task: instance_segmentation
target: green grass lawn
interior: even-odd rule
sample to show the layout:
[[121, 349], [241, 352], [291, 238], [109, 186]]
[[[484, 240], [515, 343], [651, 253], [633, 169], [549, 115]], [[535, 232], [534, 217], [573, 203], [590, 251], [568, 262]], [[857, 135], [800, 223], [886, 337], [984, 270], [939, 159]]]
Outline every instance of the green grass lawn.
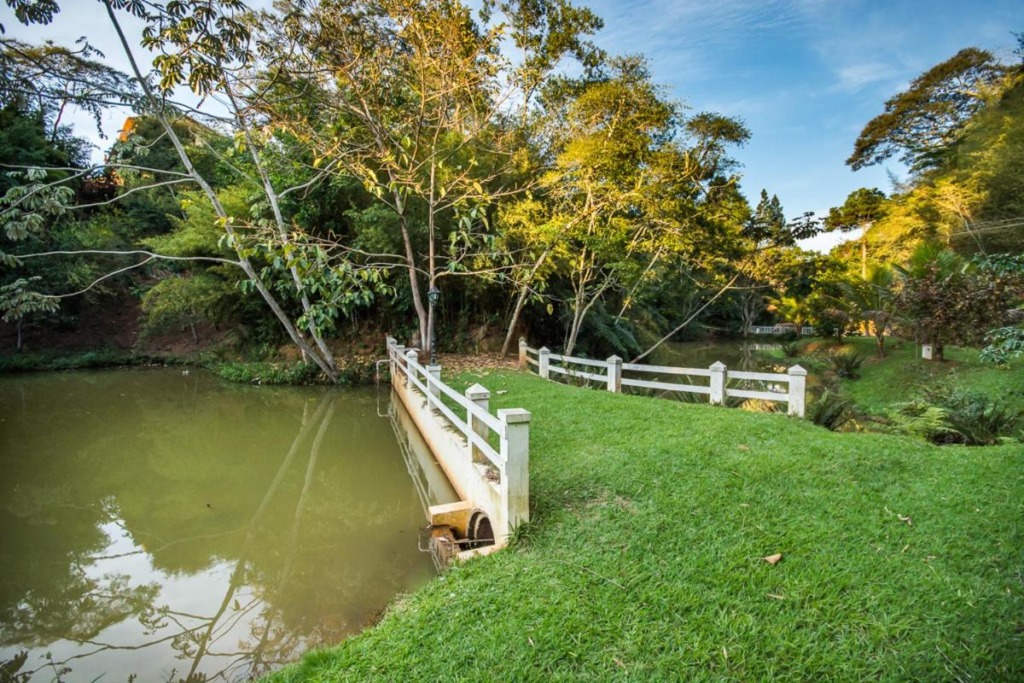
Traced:
[[917, 397], [927, 386], [948, 389], [969, 389], [986, 395], [1018, 410], [1024, 410], [1024, 360], [1019, 359], [1006, 368], [979, 362], [977, 350], [948, 347], [945, 352], [946, 360], [942, 362], [924, 361], [918, 357], [919, 351], [913, 343], [887, 339], [887, 356], [883, 360], [876, 357], [873, 338], [849, 338], [844, 344], [844, 348], [853, 349], [867, 357], [858, 380], [843, 382], [843, 390], [863, 411], [876, 415], [883, 414], [896, 403], [905, 402]]
[[[513, 372], [462, 376], [462, 380], [509, 392], [491, 399], [496, 406], [531, 409], [531, 522], [511, 549], [455, 567], [417, 593], [400, 599], [376, 627], [272, 676], [271, 681], [511, 681], [586, 680], [705, 681], [825, 680], [1004, 681], [1024, 679], [1024, 446], [938, 448], [912, 438], [860, 433], [833, 433], [790, 417], [581, 390]], [[784, 557], [775, 567], [761, 559], [777, 552]]]

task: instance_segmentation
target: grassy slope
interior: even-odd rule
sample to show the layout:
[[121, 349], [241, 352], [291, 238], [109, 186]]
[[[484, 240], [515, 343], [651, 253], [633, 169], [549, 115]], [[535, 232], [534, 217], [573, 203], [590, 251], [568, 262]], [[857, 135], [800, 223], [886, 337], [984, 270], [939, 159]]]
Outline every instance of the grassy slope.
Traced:
[[[400, 600], [377, 627], [277, 674], [272, 681], [638, 680], [1021, 680], [1024, 676], [1024, 454], [1020, 446], [979, 449], [939, 448], [907, 438], [867, 434], [835, 434], [790, 418], [571, 388], [508, 372], [479, 379], [492, 390], [509, 390], [494, 400], [498, 407], [527, 406], [533, 413], [531, 479], [532, 523], [514, 548], [452, 569], [416, 594]], [[776, 567], [760, 559], [778, 551], [785, 557]]]
[[873, 338], [849, 338], [844, 345], [868, 357], [861, 369], [861, 379], [843, 382], [843, 392], [865, 411], [872, 414], [883, 414], [894, 404], [908, 401], [918, 395], [925, 386], [957, 387], [983, 393], [1020, 410], [1024, 410], [1024, 360], [1018, 360], [1008, 368], [1001, 369], [991, 364], [979, 363], [977, 350], [948, 347], [945, 352], [947, 360], [943, 362], [928, 362], [914, 357], [919, 352], [913, 343], [887, 341], [887, 357], [879, 360], [875, 355]]

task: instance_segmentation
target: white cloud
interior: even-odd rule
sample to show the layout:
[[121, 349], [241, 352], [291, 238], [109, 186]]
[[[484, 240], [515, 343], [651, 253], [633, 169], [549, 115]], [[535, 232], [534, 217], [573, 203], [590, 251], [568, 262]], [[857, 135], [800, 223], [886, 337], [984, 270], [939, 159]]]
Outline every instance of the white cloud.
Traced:
[[838, 90], [847, 93], [854, 93], [869, 85], [883, 82], [887, 83], [902, 79], [904, 71], [889, 63], [877, 62], [869, 62], [839, 67], [836, 71], [837, 81], [832, 91]]

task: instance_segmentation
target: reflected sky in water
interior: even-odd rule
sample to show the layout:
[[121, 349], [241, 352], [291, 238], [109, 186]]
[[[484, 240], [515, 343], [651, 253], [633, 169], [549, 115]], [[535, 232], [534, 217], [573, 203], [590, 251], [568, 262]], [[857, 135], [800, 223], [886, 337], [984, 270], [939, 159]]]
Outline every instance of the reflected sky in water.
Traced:
[[387, 418], [379, 417], [375, 390], [249, 387], [224, 383], [203, 373], [163, 369], [0, 377], [0, 659], [17, 672], [12, 680], [125, 681], [134, 673], [139, 681], [241, 680], [272, 670], [310, 647], [334, 643], [370, 623], [397, 593], [414, 589], [434, 574], [430, 556], [418, 550], [418, 529], [424, 525], [422, 507]]

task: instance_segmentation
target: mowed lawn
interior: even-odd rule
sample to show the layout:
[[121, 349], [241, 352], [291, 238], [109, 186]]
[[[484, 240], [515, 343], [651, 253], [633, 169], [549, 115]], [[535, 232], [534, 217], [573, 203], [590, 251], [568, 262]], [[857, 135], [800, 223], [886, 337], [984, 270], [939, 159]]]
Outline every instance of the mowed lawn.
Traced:
[[[531, 410], [531, 521], [510, 549], [455, 567], [415, 594], [401, 598], [376, 626], [330, 650], [316, 652], [270, 679], [274, 681], [548, 681], [573, 680], [712, 681], [1005, 681], [1024, 680], [1024, 446], [939, 448], [908, 437], [827, 431], [797, 419], [567, 387], [524, 374], [499, 372], [462, 375], [465, 384], [478, 381], [496, 393], [491, 405]], [[774, 566], [761, 558], [782, 554]]]

